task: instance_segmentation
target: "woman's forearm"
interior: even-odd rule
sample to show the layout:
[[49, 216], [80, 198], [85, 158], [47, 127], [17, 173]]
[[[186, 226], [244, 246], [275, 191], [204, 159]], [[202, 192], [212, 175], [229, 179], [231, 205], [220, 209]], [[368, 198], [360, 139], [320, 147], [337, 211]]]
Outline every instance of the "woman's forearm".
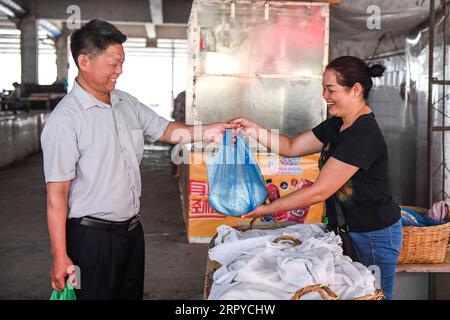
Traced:
[[326, 195], [318, 189], [312, 186], [304, 189], [298, 190], [280, 198], [265, 206], [264, 207], [264, 213], [268, 214], [269, 213], [305, 208], [315, 204], [323, 201], [326, 199]]
[[296, 156], [292, 151], [292, 142], [291, 138], [285, 135], [274, 132], [271, 130], [261, 127], [256, 130], [256, 134], [249, 134], [256, 138], [258, 142], [265, 146], [269, 150], [274, 153], [284, 156], [288, 157], [292, 157]]

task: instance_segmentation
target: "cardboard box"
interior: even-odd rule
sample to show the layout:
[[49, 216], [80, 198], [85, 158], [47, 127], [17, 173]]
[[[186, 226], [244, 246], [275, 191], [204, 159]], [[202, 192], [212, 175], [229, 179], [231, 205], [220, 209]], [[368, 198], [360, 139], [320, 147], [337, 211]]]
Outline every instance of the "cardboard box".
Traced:
[[[208, 199], [209, 187], [205, 163], [204, 154], [200, 152], [192, 152], [190, 164], [184, 164], [183, 167], [180, 182], [180, 190], [182, 195], [183, 209], [189, 243], [208, 243], [212, 237], [216, 232], [216, 228], [223, 224], [234, 226], [242, 222], [248, 223], [251, 219], [245, 219], [238, 217], [231, 217], [218, 213], [209, 206]], [[317, 178], [319, 171], [317, 163], [319, 158], [319, 154], [312, 155], [304, 157], [290, 158], [283, 157], [272, 154], [255, 154], [255, 158], [263, 174], [265, 179], [270, 179], [278, 187], [281, 197], [295, 191], [295, 179], [298, 183], [302, 179], [313, 181]], [[310, 207], [308, 212], [304, 218], [304, 223], [317, 223], [322, 222], [324, 213], [324, 203], [319, 203]]]

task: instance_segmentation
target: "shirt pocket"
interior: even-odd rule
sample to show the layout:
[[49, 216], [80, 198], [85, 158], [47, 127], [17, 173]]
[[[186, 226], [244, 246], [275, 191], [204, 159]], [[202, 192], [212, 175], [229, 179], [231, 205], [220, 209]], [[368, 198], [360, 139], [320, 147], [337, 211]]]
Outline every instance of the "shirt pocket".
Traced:
[[144, 147], [144, 143], [143, 130], [131, 130], [131, 136], [134, 150], [135, 150], [136, 155], [138, 162], [139, 163], [140, 163], [143, 157]]

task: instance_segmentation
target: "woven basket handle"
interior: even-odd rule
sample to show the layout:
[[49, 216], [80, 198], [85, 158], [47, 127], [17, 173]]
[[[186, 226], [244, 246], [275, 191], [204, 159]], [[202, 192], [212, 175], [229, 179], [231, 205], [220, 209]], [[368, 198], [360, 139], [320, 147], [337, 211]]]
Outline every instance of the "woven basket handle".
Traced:
[[[253, 226], [256, 221], [256, 220], [261, 219], [262, 219], [262, 216], [258, 217], [254, 217], [250, 222], [248, 227], [249, 229], [253, 229]], [[270, 216], [263, 216], [269, 218], [274, 222], [275, 222], [274, 217]]]
[[330, 300], [327, 298], [331, 298], [331, 300], [338, 300], [339, 296], [333, 292], [330, 288], [324, 285], [312, 285], [303, 288], [299, 290], [295, 293], [291, 299], [292, 300], [298, 300], [304, 295], [311, 292], [318, 292], [323, 300]]
[[297, 246], [301, 244], [302, 242], [298, 239], [294, 237], [286, 235], [284, 235], [276, 238], [276, 239], [272, 242], [277, 243], [281, 241], [291, 241], [294, 246]]

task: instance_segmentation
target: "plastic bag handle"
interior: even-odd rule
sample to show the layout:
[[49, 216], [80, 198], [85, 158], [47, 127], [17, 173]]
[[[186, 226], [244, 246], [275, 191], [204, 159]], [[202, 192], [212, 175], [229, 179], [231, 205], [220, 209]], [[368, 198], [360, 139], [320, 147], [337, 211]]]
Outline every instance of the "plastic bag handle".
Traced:
[[[244, 151], [244, 164], [250, 164], [250, 160], [249, 151], [250, 153], [249, 147], [242, 132], [239, 132], [237, 135], [236, 140], [237, 138], [235, 149], [237, 149], [237, 144], [242, 145], [242, 147]], [[237, 152], [235, 157], [236, 159], [237, 161]]]
[[227, 160], [227, 154], [231, 153], [232, 151], [233, 159], [233, 164], [238, 164], [238, 150], [241, 150], [241, 148], [238, 148], [238, 144], [241, 145], [244, 152], [244, 163], [242, 164], [250, 164], [249, 149], [242, 132], [238, 133], [236, 138], [237, 140], [235, 145], [233, 145], [232, 136], [232, 129], [226, 129], [224, 136], [222, 140], [222, 144], [224, 148], [231, 148], [233, 149], [228, 149], [229, 151], [228, 153], [226, 152], [223, 153], [223, 163], [228, 163]]
[[222, 139], [222, 145], [224, 146], [228, 145], [228, 142], [231, 131], [231, 129], [226, 129], [224, 136]]
[[[231, 129], [226, 129], [224, 136], [222, 140], [222, 143], [224, 150], [229, 150], [227, 148], [232, 146], [231, 135]], [[230, 152], [223, 152], [222, 157], [223, 157], [222, 162], [224, 164], [228, 164], [227, 159], [227, 154]]]

